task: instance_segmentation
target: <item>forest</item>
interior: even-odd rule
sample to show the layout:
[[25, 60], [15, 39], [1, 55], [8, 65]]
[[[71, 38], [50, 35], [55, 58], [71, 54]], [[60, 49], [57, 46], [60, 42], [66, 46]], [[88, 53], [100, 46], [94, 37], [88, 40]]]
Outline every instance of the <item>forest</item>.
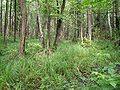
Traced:
[[120, 90], [120, 0], [0, 0], [0, 90]]

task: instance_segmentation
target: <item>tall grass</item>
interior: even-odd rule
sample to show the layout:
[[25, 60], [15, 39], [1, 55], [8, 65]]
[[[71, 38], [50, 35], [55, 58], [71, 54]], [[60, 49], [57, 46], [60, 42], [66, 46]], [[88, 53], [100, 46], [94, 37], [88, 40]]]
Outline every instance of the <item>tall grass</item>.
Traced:
[[[10, 56], [13, 51], [13, 50], [17, 51], [17, 47], [16, 49], [11, 48], [10, 54], [5, 51], [1, 53], [5, 53], [4, 55], [0, 57], [2, 59], [0, 65], [1, 72], [0, 73], [0, 86], [2, 90], [7, 90], [5, 89], [11, 90], [15, 89], [16, 90], [37, 90], [35, 89], [44, 90], [79, 90], [83, 89], [82, 86], [86, 90], [87, 90], [87, 87], [91, 87], [96, 85], [98, 85], [91, 81], [92, 74], [91, 73], [93, 68], [97, 69], [98, 70], [103, 67], [111, 63], [119, 62], [120, 58], [119, 56], [120, 56], [119, 50], [115, 49], [115, 48], [111, 43], [107, 42], [93, 42], [91, 46], [87, 47], [84, 47], [79, 44], [76, 44], [68, 42], [67, 43], [63, 42], [57, 49], [54, 53], [48, 56], [46, 55], [42, 55], [38, 53], [36, 53], [41, 47], [38, 42], [33, 40], [32, 42], [28, 41], [27, 45], [26, 49], [27, 47], [26, 57], [16, 57], [11, 60], [10, 61]], [[93, 87], [95, 88], [90, 90], [96, 90], [94, 89], [98, 87]]]

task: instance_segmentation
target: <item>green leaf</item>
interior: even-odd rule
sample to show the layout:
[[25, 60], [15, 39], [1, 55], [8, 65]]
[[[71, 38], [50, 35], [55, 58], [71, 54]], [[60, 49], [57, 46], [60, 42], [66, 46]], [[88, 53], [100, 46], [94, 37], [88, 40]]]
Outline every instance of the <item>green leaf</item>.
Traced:
[[116, 84], [117, 85], [115, 81], [111, 81], [110, 84], [115, 88], [116, 88]]

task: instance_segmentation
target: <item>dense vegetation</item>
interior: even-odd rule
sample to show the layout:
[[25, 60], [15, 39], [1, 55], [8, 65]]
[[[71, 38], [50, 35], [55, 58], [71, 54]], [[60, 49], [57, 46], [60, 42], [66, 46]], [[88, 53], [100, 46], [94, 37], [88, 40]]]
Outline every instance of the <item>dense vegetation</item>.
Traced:
[[28, 41], [26, 49], [26, 56], [24, 57], [18, 57], [17, 52], [17, 43], [9, 42], [9, 47], [5, 49], [1, 47], [0, 49], [1, 53], [0, 62], [0, 86], [2, 90], [10, 89], [21, 90], [23, 89], [28, 90], [40, 89], [41, 90], [82, 90], [80, 89], [86, 90], [90, 89], [91, 90], [102, 90], [100, 89], [112, 90], [115, 88], [120, 88], [120, 58], [120, 50], [111, 43], [108, 41], [94, 41], [91, 46], [84, 46], [78, 43], [74, 43], [70, 41], [65, 42], [67, 41], [62, 42], [55, 52], [51, 53], [50, 55], [46, 55], [44, 49], [43, 51], [41, 47], [36, 39], [28, 40]]
[[119, 0], [1, 0], [0, 3], [0, 90], [119, 90], [120, 88], [120, 13], [119, 15], [120, 4]]

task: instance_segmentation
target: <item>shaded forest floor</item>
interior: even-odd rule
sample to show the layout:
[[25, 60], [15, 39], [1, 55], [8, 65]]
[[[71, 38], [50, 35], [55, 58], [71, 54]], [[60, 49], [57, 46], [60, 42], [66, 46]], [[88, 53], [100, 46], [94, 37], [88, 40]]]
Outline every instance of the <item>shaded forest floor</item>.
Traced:
[[[101, 40], [92, 42], [92, 45], [86, 45], [88, 44], [81, 45], [80, 42], [74, 43], [70, 41], [65, 41], [61, 43], [55, 52], [51, 53], [50, 55], [46, 55], [44, 50], [42, 50], [42, 48], [39, 43], [39, 40], [33, 39], [29, 39], [31, 40], [27, 40], [26, 49], [26, 53], [25, 57], [19, 57], [17, 51], [18, 53], [18, 40], [15, 44], [11, 41], [8, 42], [8, 46], [6, 49], [0, 42], [0, 89], [3, 90], [119, 90], [120, 88], [120, 49], [119, 47], [115, 47], [113, 44], [108, 41], [103, 41]], [[3, 41], [1, 40], [0, 40], [1, 43]]]

